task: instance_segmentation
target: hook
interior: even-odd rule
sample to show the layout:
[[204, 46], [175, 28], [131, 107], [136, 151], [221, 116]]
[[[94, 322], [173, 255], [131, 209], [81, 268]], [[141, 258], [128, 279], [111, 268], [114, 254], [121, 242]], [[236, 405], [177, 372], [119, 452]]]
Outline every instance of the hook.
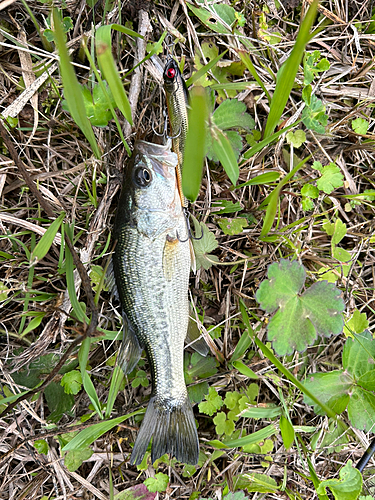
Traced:
[[156, 131], [154, 127], [154, 120], [152, 120], [152, 125], [151, 125], [153, 133], [158, 137], [169, 138], [167, 134], [168, 118], [164, 108], [163, 112], [164, 122], [164, 126], [163, 131], [161, 134]]
[[169, 139], [173, 140], [178, 138], [181, 134], [181, 125], [180, 125], [178, 133], [174, 136], [169, 136], [167, 133], [166, 138]]
[[190, 225], [189, 218], [190, 214], [187, 208], [183, 208], [183, 212], [186, 220], [188, 237], [186, 239], [182, 240], [179, 236], [178, 231], [176, 231], [176, 236], [178, 240], [182, 243], [183, 243], [189, 240], [189, 239], [196, 240], [196, 241], [202, 239], [203, 235], [203, 230], [201, 227], [201, 235], [198, 237], [193, 236]]
[[171, 58], [173, 55], [173, 50], [175, 45], [173, 39], [172, 35], [169, 33], [168, 33], [165, 38], [165, 43], [168, 53], [168, 58]]

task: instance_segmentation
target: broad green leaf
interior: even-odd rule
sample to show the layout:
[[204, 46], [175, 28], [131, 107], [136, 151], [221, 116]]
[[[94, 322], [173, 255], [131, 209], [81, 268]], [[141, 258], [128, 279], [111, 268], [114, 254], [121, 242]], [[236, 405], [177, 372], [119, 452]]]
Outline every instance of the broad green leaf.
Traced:
[[188, 115], [188, 128], [184, 152], [184, 156], [182, 174], [182, 189], [185, 197], [194, 202], [198, 196], [201, 182], [203, 165], [205, 154], [208, 112], [207, 96], [203, 87], [195, 87], [190, 94], [190, 107]]
[[288, 450], [291, 446], [293, 443], [295, 435], [294, 428], [293, 426], [288, 419], [288, 418], [283, 415], [281, 415], [279, 424], [282, 438], [285, 449]]
[[286, 137], [288, 144], [293, 144], [294, 148], [299, 148], [306, 140], [306, 135], [304, 131], [302, 130], [296, 130], [295, 132], [289, 131], [286, 135]]
[[82, 448], [84, 449], [73, 450], [67, 453], [64, 459], [64, 464], [69, 471], [73, 472], [79, 468], [85, 460], [88, 460], [93, 454], [93, 450], [89, 448]]
[[280, 355], [291, 353], [295, 350], [303, 351], [316, 340], [317, 335], [327, 336], [336, 335], [342, 332], [344, 322], [341, 314], [345, 307], [344, 301], [340, 298], [341, 292], [332, 284], [324, 282], [316, 282], [300, 296], [299, 293], [305, 283], [306, 275], [304, 268], [297, 261], [291, 262], [283, 259], [277, 263], [271, 264], [268, 269], [268, 279], [262, 282], [256, 294], [256, 298], [262, 308], [269, 314], [275, 313], [268, 323], [268, 339], [273, 342], [274, 349]]
[[195, 403], [201, 403], [202, 401], [209, 392], [209, 387], [207, 382], [205, 381], [199, 383], [188, 387], [188, 392], [190, 400]]
[[242, 217], [231, 219], [225, 218], [221, 218], [217, 219], [217, 221], [224, 234], [229, 235], [233, 235], [240, 234], [243, 232], [243, 228], [248, 226], [248, 223], [246, 219]]
[[270, 109], [264, 134], [264, 137], [267, 138], [271, 136], [281, 117], [293, 86], [294, 82], [306, 45], [310, 39], [310, 30], [316, 15], [318, 5], [318, 1], [314, 1], [310, 6], [302, 23], [291, 53], [286, 61], [279, 70], [277, 75], [276, 86], [271, 102]]
[[0, 280], [0, 302], [8, 297], [9, 289], [2, 280], [1, 282]]
[[348, 460], [345, 466], [339, 472], [340, 479], [335, 479], [335, 478], [322, 481], [317, 489], [317, 494], [325, 494], [328, 487], [336, 500], [356, 500], [360, 495], [362, 488], [362, 482], [363, 482], [361, 473], [352, 464], [352, 460]]
[[319, 189], [327, 194], [331, 194], [334, 189], [343, 186], [343, 180], [344, 178], [341, 172], [339, 167], [334, 163], [330, 163], [329, 165], [325, 166], [321, 172], [322, 176], [317, 180], [317, 186]]
[[65, 393], [69, 394], [73, 394], [76, 395], [81, 390], [82, 384], [82, 378], [81, 373], [77, 370], [73, 370], [64, 374], [61, 380], [61, 384], [64, 388]]
[[313, 210], [315, 205], [314, 206], [314, 202], [308, 197], [302, 196], [301, 205], [302, 203], [302, 209], [305, 211]]
[[227, 417], [226, 413], [222, 412], [218, 412], [216, 416], [213, 419], [214, 425], [215, 423], [216, 433], [219, 435], [225, 434], [227, 436], [231, 436], [233, 433], [235, 429], [235, 425], [233, 421], [234, 420], [227, 419]]
[[195, 232], [198, 237], [200, 236], [200, 232], [204, 235], [199, 239], [193, 239], [193, 244], [196, 261], [196, 266], [197, 270], [202, 267], [205, 269], [209, 269], [214, 263], [218, 263], [219, 259], [214, 255], [209, 254], [218, 247], [218, 243], [214, 235], [203, 222], [200, 223], [193, 218], [195, 228]]
[[223, 401], [220, 395], [219, 395], [214, 387], [210, 387], [209, 389], [209, 393], [206, 397], [206, 401], [201, 402], [199, 405], [199, 411], [207, 415], [211, 416], [215, 413], [222, 407], [223, 403]]
[[65, 216], [65, 212], [62, 212], [59, 217], [52, 222], [32, 252], [30, 258], [30, 265], [35, 265], [46, 256], [48, 252], [53, 243], [55, 237], [60, 227]]
[[255, 122], [251, 115], [247, 113], [247, 108], [245, 104], [235, 99], [226, 99], [217, 107], [212, 116], [212, 119], [216, 126], [222, 130], [226, 130], [234, 128], [239, 128], [248, 130], [252, 130], [255, 126]]
[[304, 185], [301, 190], [301, 195], [304, 196], [315, 199], [318, 198], [319, 194], [319, 189], [316, 187], [308, 183]]
[[167, 488], [169, 481], [169, 476], [166, 474], [159, 472], [157, 473], [156, 473], [154, 477], [150, 477], [145, 480], [144, 483], [147, 488], [150, 492], [164, 492]]
[[[345, 373], [341, 370], [336, 370], [324, 373], [314, 373], [306, 379], [304, 386], [318, 397], [320, 401], [327, 405], [338, 414], [345, 410], [349, 400], [349, 393], [353, 384], [353, 379], [350, 375]], [[304, 400], [307, 404], [313, 405], [314, 409], [317, 414], [324, 414], [319, 405], [313, 403], [309, 397], [305, 395]]]
[[239, 174], [239, 169], [236, 157], [227, 136], [217, 127], [211, 127], [210, 130], [213, 143], [212, 142], [212, 147], [215, 154], [219, 160], [232, 183], [234, 186], [236, 184]]
[[45, 439], [42, 439], [34, 441], [34, 446], [38, 453], [47, 455], [49, 448], [47, 441], [43, 440]]
[[324, 134], [326, 125], [328, 121], [328, 117], [325, 112], [326, 112], [326, 108], [323, 104], [321, 100], [316, 97], [316, 95], [309, 96], [309, 101], [303, 110], [301, 116], [303, 124], [305, 125], [307, 129], [312, 130], [320, 134]]
[[60, 71], [64, 89], [64, 93], [69, 109], [74, 121], [80, 128], [86, 137], [90, 144], [93, 152], [97, 158], [102, 157], [89, 120], [87, 118], [80, 84], [79, 84], [71, 63], [65, 42], [65, 37], [57, 9], [53, 9], [52, 13], [53, 19], [56, 46], [59, 56]]
[[98, 27], [95, 38], [96, 52], [99, 66], [105, 79], [108, 83], [117, 106], [119, 108], [126, 119], [131, 125], [133, 124], [130, 105], [126, 94], [112, 54], [112, 48], [111, 37], [112, 25]]
[[138, 484], [120, 492], [114, 496], [114, 500], [155, 500], [157, 493], [150, 492], [144, 484]]
[[348, 338], [343, 348], [342, 362], [344, 370], [348, 370], [353, 376], [357, 380], [366, 374], [375, 371], [375, 341], [370, 332], [367, 330], [360, 334], [356, 334], [353, 339]]
[[[375, 341], [369, 332], [365, 331], [361, 334], [355, 334], [354, 339], [348, 338], [344, 346], [342, 362], [343, 369], [325, 373], [316, 373], [310, 376], [304, 385], [312, 393], [318, 395], [321, 401], [326, 404], [336, 412], [341, 413], [347, 407], [348, 414], [351, 424], [358, 429], [369, 431], [375, 424]], [[320, 411], [309, 395], [305, 400], [308, 404], [314, 404], [316, 413]]]
[[141, 409], [136, 411], [111, 420], [103, 421], [93, 425], [83, 430], [78, 434], [68, 443], [62, 448], [62, 452], [73, 450], [77, 450], [81, 449], [86, 448], [99, 438], [104, 434], [112, 429], [112, 428], [133, 416], [140, 414], [145, 411]]
[[334, 247], [332, 253], [332, 255], [333, 257], [341, 262], [349, 262], [351, 259], [351, 254], [347, 251], [339, 247]]
[[64, 413], [69, 413], [73, 407], [75, 403], [74, 398], [71, 394], [66, 394], [62, 386], [54, 382], [52, 382], [45, 388], [44, 392], [49, 410], [51, 411], [50, 415], [47, 417], [49, 421], [56, 423], [61, 419]]
[[365, 135], [367, 132], [369, 126], [369, 122], [366, 120], [362, 118], [358, 118], [354, 120], [353, 120], [351, 124], [353, 131], [357, 133], [358, 134]]
[[108, 96], [113, 107], [117, 105], [116, 104], [108, 84], [106, 87], [106, 91], [107, 95], [104, 94], [99, 84], [95, 84], [93, 87], [92, 94], [87, 87], [82, 87], [82, 92], [87, 116], [93, 126], [106, 127], [109, 121], [112, 117], [112, 113], [107, 98]]
[[355, 333], [360, 334], [369, 327], [369, 322], [366, 313], [362, 313], [357, 309], [355, 309], [352, 316], [346, 323], [344, 328], [344, 332], [346, 335], [350, 335], [352, 330]]
[[27, 326], [22, 332], [20, 335], [21, 338], [25, 336], [30, 332], [36, 329], [41, 323], [46, 314], [45, 312], [39, 312], [41, 313], [36, 313], [37, 315], [31, 320]]

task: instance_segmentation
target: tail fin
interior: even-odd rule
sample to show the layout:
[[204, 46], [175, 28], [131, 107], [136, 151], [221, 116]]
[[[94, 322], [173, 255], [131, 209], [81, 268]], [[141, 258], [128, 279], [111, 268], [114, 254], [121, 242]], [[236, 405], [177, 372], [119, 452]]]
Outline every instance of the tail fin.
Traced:
[[164, 408], [157, 400], [155, 395], [150, 400], [139, 432], [134, 446], [130, 460], [131, 464], [139, 465], [142, 461], [151, 438], [153, 438], [151, 456], [152, 463], [166, 453], [169, 453], [179, 461], [188, 464], [196, 465], [198, 463], [199, 449], [198, 437], [193, 412], [188, 396], [184, 403], [171, 409]]

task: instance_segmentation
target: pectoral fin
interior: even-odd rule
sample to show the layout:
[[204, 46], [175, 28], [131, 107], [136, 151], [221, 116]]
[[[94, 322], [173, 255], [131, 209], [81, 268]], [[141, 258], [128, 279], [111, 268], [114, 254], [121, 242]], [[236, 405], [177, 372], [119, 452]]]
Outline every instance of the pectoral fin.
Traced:
[[163, 254], [163, 270], [165, 278], [169, 281], [172, 279], [176, 271], [177, 253], [179, 250], [179, 241], [177, 238], [173, 238], [169, 236], [167, 236], [164, 247]]
[[117, 299], [119, 299], [118, 289], [117, 288], [115, 280], [113, 265], [113, 260], [111, 256], [110, 255], [110, 259], [106, 269], [104, 282], [109, 292]]
[[128, 319], [124, 313], [123, 315], [123, 340], [120, 351], [118, 357], [118, 363], [121, 367], [125, 375], [129, 373], [134, 369], [138, 362], [141, 356], [142, 349], [136, 336], [130, 324]]

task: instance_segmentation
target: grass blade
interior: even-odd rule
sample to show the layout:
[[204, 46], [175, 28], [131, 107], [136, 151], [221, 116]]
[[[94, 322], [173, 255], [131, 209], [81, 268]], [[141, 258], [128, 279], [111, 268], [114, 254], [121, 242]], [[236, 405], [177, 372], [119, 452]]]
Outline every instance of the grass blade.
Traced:
[[190, 77], [186, 82], [187, 87], [188, 87], [198, 80], [204, 75], [213, 67], [214, 67], [221, 58], [226, 54], [228, 50], [225, 50], [224, 52], [220, 54], [215, 58], [213, 59], [207, 64], [201, 68]]
[[269, 93], [263, 83], [259, 77], [253, 64], [250, 58], [246, 52], [244, 51], [239, 51], [238, 54], [241, 60], [249, 71], [258, 84], [262, 89], [266, 96], [269, 103], [271, 102], [271, 98]]
[[114, 368], [111, 380], [107, 402], [107, 405], [105, 414], [105, 418], [109, 418], [112, 411], [115, 400], [119, 391], [120, 385], [124, 378], [124, 374], [122, 369], [117, 365]]
[[110, 88], [116, 103], [116, 104], [128, 122], [133, 125], [131, 113], [131, 108], [123, 86], [123, 84], [117, 69], [112, 53], [111, 31], [112, 27], [110, 24], [106, 26], [102, 26], [97, 30], [95, 39], [96, 43], [96, 52], [99, 66]]
[[100, 404], [95, 388], [91, 379], [86, 369], [87, 364], [91, 342], [90, 338], [83, 339], [83, 341], [78, 354], [79, 363], [82, 379], [84, 389], [89, 397], [98, 415], [101, 419], [103, 418]]
[[264, 206], [268, 201], [268, 204], [260, 236], [261, 239], [266, 236], [270, 230], [272, 226], [275, 219], [276, 214], [279, 200], [279, 196], [281, 191], [283, 187], [295, 174], [311, 157], [311, 154], [294, 167], [292, 171], [287, 174], [279, 183], [278, 185], [272, 192], [264, 201], [261, 206]]
[[87, 117], [80, 84], [79, 84], [69, 57], [65, 42], [65, 38], [59, 15], [55, 8], [52, 12], [53, 16], [55, 41], [60, 60], [59, 61], [61, 77], [64, 89], [64, 95], [67, 101], [68, 107], [73, 119], [82, 131], [89, 142], [93, 152], [97, 158], [101, 158], [101, 153], [94, 135], [91, 124]]
[[315, 0], [310, 6], [304, 19], [301, 24], [299, 32], [290, 56], [278, 71], [275, 90], [272, 99], [269, 113], [264, 134], [265, 139], [271, 136], [281, 117], [293, 86], [294, 82], [306, 45], [310, 39], [310, 30], [316, 15], [318, 5], [318, 1]]
[[46, 256], [53, 243], [55, 237], [60, 227], [65, 216], [65, 212], [62, 212], [58, 218], [53, 221], [32, 252], [30, 258], [30, 265], [35, 265]]
[[243, 155], [244, 159], [249, 159], [257, 153], [263, 150], [263, 148], [267, 146], [284, 133], [291, 129], [292, 128], [296, 127], [302, 120], [298, 120], [294, 123], [282, 129], [271, 135], [271, 136], [264, 139], [247, 150]]
[[202, 175], [203, 163], [205, 155], [206, 135], [207, 131], [208, 105], [206, 92], [203, 87], [197, 87], [192, 90], [190, 102], [191, 107], [189, 111], [188, 128], [184, 153], [184, 157], [182, 173], [182, 188], [184, 196], [190, 200], [195, 201], [199, 193]]
[[63, 452], [85, 448], [92, 444], [96, 440], [98, 439], [104, 434], [127, 419], [131, 418], [131, 417], [144, 412], [144, 409], [141, 409], [111, 420], [100, 422], [89, 427], [83, 430], [77, 435], [68, 443], [64, 446], [62, 450]]

